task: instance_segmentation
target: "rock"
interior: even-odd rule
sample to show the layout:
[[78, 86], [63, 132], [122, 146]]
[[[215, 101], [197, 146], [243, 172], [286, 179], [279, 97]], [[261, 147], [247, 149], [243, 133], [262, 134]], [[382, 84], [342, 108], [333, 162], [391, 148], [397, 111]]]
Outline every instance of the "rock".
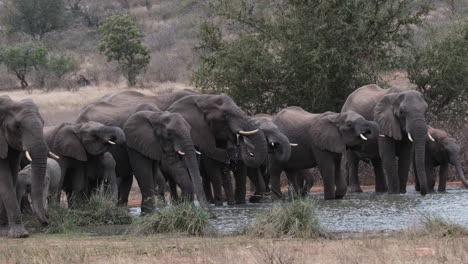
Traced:
[[416, 256], [420, 257], [429, 256], [433, 256], [435, 255], [435, 251], [431, 248], [416, 248], [415, 251]]

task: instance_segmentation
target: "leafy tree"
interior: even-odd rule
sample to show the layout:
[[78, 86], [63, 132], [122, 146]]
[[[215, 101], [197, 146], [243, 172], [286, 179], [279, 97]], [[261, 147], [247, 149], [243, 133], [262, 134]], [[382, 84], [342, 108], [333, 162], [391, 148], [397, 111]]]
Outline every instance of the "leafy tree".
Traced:
[[14, 47], [2, 47], [0, 51], [0, 60], [6, 67], [9, 72], [15, 74], [20, 81], [22, 89], [29, 87], [29, 85], [26, 79], [27, 75], [33, 70], [45, 65], [47, 62], [47, 49], [40, 44], [27, 43], [22, 45]]
[[129, 15], [114, 15], [109, 17], [108, 17], [100, 28], [101, 38], [99, 48], [100, 52], [104, 53], [107, 57], [108, 61], [115, 60], [117, 61], [120, 71], [125, 74], [130, 86], [136, 86], [136, 77], [145, 70], [150, 60], [150, 49], [142, 44], [143, 33], [139, 31]]
[[201, 64], [192, 76], [194, 82], [203, 92], [226, 93], [233, 97], [242, 107], [251, 112], [274, 112], [287, 105], [298, 105], [312, 112], [339, 111], [348, 94], [361, 85], [380, 81], [379, 77], [383, 71], [393, 69], [401, 60], [401, 49], [407, 45], [411, 31], [410, 26], [421, 22], [421, 17], [429, 11], [427, 6], [411, 0], [353, 0], [349, 1], [333, 0], [300, 1], [294, 0], [265, 0], [256, 2], [244, 0], [215, 0], [210, 12], [211, 16], [201, 25], [199, 33], [199, 43], [196, 47], [200, 54]]
[[408, 74], [410, 81], [416, 85], [418, 90], [424, 94], [430, 106], [431, 113], [435, 116], [436, 113], [438, 118], [448, 121], [458, 120], [465, 124], [466, 120], [460, 117], [466, 116], [468, 107], [468, 20], [466, 18], [461, 20], [455, 21], [444, 38], [436, 38], [431, 40], [427, 45], [420, 47], [416, 46], [411, 49], [408, 69]]
[[13, 0], [7, 2], [5, 14], [2, 19], [4, 24], [12, 30], [26, 33], [36, 38], [42, 39], [45, 34], [54, 31], [64, 29], [68, 24], [68, 23], [63, 0]]
[[77, 59], [76, 58], [72, 56], [62, 55], [53, 55], [48, 59], [47, 68], [47, 69], [55, 75], [58, 79], [62, 79], [62, 78], [65, 74], [77, 71], [79, 67], [79, 63]]

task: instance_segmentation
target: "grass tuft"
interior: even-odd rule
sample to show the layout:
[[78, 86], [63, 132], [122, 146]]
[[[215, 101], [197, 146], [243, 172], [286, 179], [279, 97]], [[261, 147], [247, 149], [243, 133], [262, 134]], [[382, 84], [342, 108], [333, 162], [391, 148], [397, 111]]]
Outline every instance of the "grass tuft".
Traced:
[[327, 237], [326, 234], [321, 227], [316, 212], [315, 203], [309, 199], [294, 199], [290, 202], [279, 202], [273, 205], [272, 209], [258, 215], [253, 224], [247, 227], [244, 231], [245, 234], [257, 237], [278, 238], [282, 237], [305, 238], [323, 238]]
[[453, 223], [446, 219], [442, 217], [438, 216], [427, 215], [423, 217], [422, 222], [423, 229], [419, 231], [424, 235], [427, 235], [439, 237], [451, 237], [468, 236], [468, 229], [461, 225]]
[[135, 221], [135, 224], [133, 229], [133, 233], [138, 234], [149, 235], [161, 233], [183, 233], [191, 235], [200, 236], [207, 234], [208, 228], [208, 220], [210, 216], [209, 212], [200, 207], [195, 207], [192, 203], [186, 202], [185, 203], [175, 204], [171, 204], [152, 213], [141, 217]]

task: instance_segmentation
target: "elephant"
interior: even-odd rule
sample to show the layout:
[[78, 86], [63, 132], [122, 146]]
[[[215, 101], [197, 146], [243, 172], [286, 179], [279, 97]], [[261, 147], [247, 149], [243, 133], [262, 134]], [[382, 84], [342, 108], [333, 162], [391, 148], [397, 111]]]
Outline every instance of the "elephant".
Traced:
[[252, 118], [247, 116], [235, 103], [228, 95], [213, 95], [201, 94], [187, 96], [180, 99], [173, 103], [168, 109], [169, 112], [181, 114], [191, 127], [191, 134], [194, 145], [202, 154], [201, 159], [201, 166], [204, 170], [204, 177], [209, 177], [213, 188], [213, 202], [217, 205], [222, 205], [221, 192], [221, 182], [223, 182], [224, 189], [228, 200], [228, 204], [241, 203], [245, 203], [246, 174], [235, 177], [236, 183], [236, 197], [234, 202], [229, 170], [233, 168], [239, 160], [248, 167], [256, 168], [263, 164], [267, 155], [267, 147], [265, 137]]
[[107, 126], [97, 122], [90, 121], [83, 123], [63, 123], [57, 126], [51, 127], [47, 127], [44, 131], [47, 143], [51, 150], [61, 158], [58, 160], [61, 170], [61, 181], [60, 185], [66, 193], [69, 203], [73, 206], [77, 205], [86, 200], [106, 179], [110, 188], [112, 196], [117, 200], [117, 182], [115, 174], [115, 162], [109, 151], [113, 145], [125, 144], [125, 136], [121, 128], [111, 126]]
[[[432, 170], [439, 165], [439, 178], [438, 191], [443, 193], [446, 189], [446, 184], [448, 173], [448, 165], [451, 164], [456, 168], [457, 173], [465, 187], [468, 187], [468, 183], [465, 177], [461, 163], [459, 158], [460, 146], [454, 138], [450, 137], [446, 131], [441, 130], [429, 127], [429, 133], [435, 141], [427, 139], [426, 142], [426, 153], [425, 157], [426, 175], [428, 179], [429, 191], [433, 191], [435, 184], [435, 178]], [[420, 189], [418, 176], [416, 168], [415, 171], [416, 190]]]
[[266, 161], [258, 168], [247, 167], [247, 174], [255, 186], [255, 193], [249, 199], [250, 202], [258, 202], [261, 195], [266, 194], [269, 190], [268, 186], [270, 177], [269, 172], [269, 163], [284, 164], [289, 160], [292, 146], [298, 146], [294, 143], [290, 143], [288, 138], [283, 134], [273, 122], [273, 118], [271, 115], [263, 114], [258, 114], [252, 117], [255, 123], [263, 133], [265, 135], [268, 151], [268, 155]]
[[[95, 121], [106, 125], [119, 127], [123, 129], [125, 123], [130, 116], [140, 111], [161, 111], [159, 105], [165, 109], [175, 101], [185, 96], [194, 94], [195, 92], [185, 91], [163, 94], [155, 96], [148, 96], [136, 91], [122, 91], [109, 94], [104, 96], [94, 103], [83, 107], [74, 122], [79, 122]], [[116, 145], [112, 147], [110, 151], [116, 162], [116, 176], [119, 180], [118, 204], [122, 206], [126, 206], [128, 202], [128, 198], [133, 181], [133, 174], [129, 158], [127, 146], [125, 145]], [[158, 177], [156, 183], [158, 189], [158, 193], [164, 192], [165, 183], [163, 178]]]
[[23, 151], [32, 161], [31, 165], [32, 169], [32, 179], [31, 194], [33, 211], [40, 222], [44, 225], [48, 224], [43, 203], [43, 196], [42, 187], [44, 183], [48, 153], [49, 151], [44, 138], [43, 131], [44, 122], [35, 103], [29, 99], [18, 101], [13, 101], [9, 96], [0, 96], [0, 236], [7, 236], [13, 238], [18, 238], [27, 237], [28, 233], [23, 224], [19, 205], [16, 198], [15, 189], [16, 182], [20, 166], [20, 155]]
[[420, 194], [425, 195], [428, 191], [428, 181], [425, 170], [425, 143], [428, 136], [428, 128], [425, 115], [428, 106], [420, 92], [412, 90], [402, 90], [395, 88], [383, 89], [373, 83], [359, 88], [350, 94], [342, 108], [342, 112], [349, 111], [355, 111], [366, 119], [376, 121], [380, 127], [379, 138], [375, 140], [369, 140], [358, 149], [352, 149], [347, 152], [347, 171], [349, 175], [349, 183], [351, 191], [362, 191], [359, 186], [358, 171], [359, 160], [371, 160], [373, 165], [376, 181], [375, 188], [376, 192], [387, 192], [391, 194], [405, 193], [407, 180], [413, 152], [415, 156], [415, 165], [421, 185]]
[[[181, 188], [184, 198], [189, 200], [193, 199], [194, 192], [201, 204], [205, 202], [205, 196], [203, 189], [197, 157], [197, 152], [191, 138], [191, 127], [187, 122], [180, 114], [163, 111], [141, 111], [132, 115], [127, 121], [124, 126], [124, 131], [127, 140], [126, 142], [132, 169], [140, 187], [142, 194], [142, 212], [147, 212], [153, 210], [154, 204], [152, 200], [154, 196], [155, 186], [158, 179], [158, 168], [169, 182], [174, 191], [176, 183]], [[163, 197], [164, 192], [160, 193]]]
[[[58, 162], [53, 159], [49, 158], [47, 160], [47, 165], [43, 189], [43, 203], [46, 207], [46, 202], [48, 198], [53, 199], [60, 195], [61, 189], [60, 182], [61, 184], [61, 171]], [[31, 193], [32, 177], [32, 170], [31, 165], [28, 165], [19, 172], [17, 181], [16, 186], [16, 192], [18, 204], [22, 204], [21, 203], [24, 197], [27, 202], [28, 200], [27, 206], [29, 203], [27, 196]]]
[[172, 103], [186, 96], [199, 94], [194, 91], [187, 89], [170, 93], [163, 93], [156, 95], [146, 95], [142, 93], [135, 91], [121, 91], [109, 94], [102, 97], [97, 102], [105, 102], [115, 104], [120, 106], [127, 105], [132, 105], [145, 103], [150, 104], [156, 105], [159, 109], [163, 111], [167, 110]]
[[283, 164], [275, 163], [270, 163], [271, 183], [272, 192], [277, 196], [281, 196], [280, 183], [280, 175], [283, 170], [286, 172], [289, 181], [296, 193], [300, 193], [297, 173], [302, 170], [318, 166], [324, 182], [324, 200], [344, 197], [348, 188], [340, 169], [342, 154], [348, 149], [359, 148], [363, 142], [376, 138], [379, 130], [377, 123], [372, 121], [367, 120], [357, 113], [350, 111], [339, 113], [327, 112], [320, 114], [313, 114], [308, 112], [297, 106], [292, 106], [282, 110], [274, 117], [273, 121], [284, 134], [288, 137], [290, 141], [298, 144], [298, 146], [291, 149], [291, 156], [287, 163]]

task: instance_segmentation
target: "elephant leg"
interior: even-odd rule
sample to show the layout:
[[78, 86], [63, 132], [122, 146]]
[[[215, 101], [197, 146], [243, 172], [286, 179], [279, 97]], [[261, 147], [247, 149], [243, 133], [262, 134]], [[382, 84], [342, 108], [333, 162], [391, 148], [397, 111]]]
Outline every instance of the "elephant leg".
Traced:
[[227, 165], [221, 165], [220, 163], [219, 167], [221, 172], [221, 176], [224, 190], [228, 205], [233, 205], [235, 204], [235, 200], [232, 182], [231, 170], [229, 169]]
[[406, 141], [403, 141], [401, 146], [400, 151], [398, 162], [398, 172], [400, 188], [400, 193], [406, 193], [406, 189], [409, 170], [410, 168], [413, 149], [412, 144]]
[[[164, 201], [165, 200], [166, 182], [165, 176], [163, 174], [156, 162], [153, 162], [153, 167], [152, 165], [154, 178], [153, 181], [156, 185], [155, 188], [156, 188], [155, 191], [158, 198]], [[177, 200], [177, 195], [175, 196], [176, 200]], [[171, 189], [171, 193], [172, 195], [172, 191]], [[177, 194], [177, 192], [174, 193]]]
[[246, 202], [245, 198], [246, 196], [246, 177], [247, 171], [246, 166], [240, 164], [234, 172], [235, 180], [235, 200], [236, 204], [245, 204]]
[[[215, 205], [217, 206], [221, 206], [223, 205], [222, 198], [222, 174], [220, 166], [217, 162], [208, 158], [206, 158], [202, 161], [204, 161], [204, 167], [207, 178], [208, 179], [207, 184], [211, 183], [213, 190], [213, 200]], [[211, 188], [210, 186], [207, 187]]]
[[314, 149], [314, 155], [316, 158], [318, 167], [322, 177], [324, 186], [324, 199], [326, 200], [335, 199], [335, 167], [336, 169], [335, 160], [333, 154], [327, 151], [323, 151], [318, 149]]
[[[428, 192], [434, 192], [435, 182], [434, 167], [430, 166], [426, 166], [426, 176], [428, 180]], [[442, 167], [443, 166], [439, 167], [442, 168]]]
[[346, 166], [344, 166], [345, 170], [345, 177], [348, 179], [349, 189], [350, 192], [362, 192], [360, 185], [358, 172], [359, 164], [360, 161], [358, 156], [352, 151], [348, 150], [347, 152], [346, 150], [346, 157], [345, 162]]
[[142, 195], [141, 210], [142, 214], [145, 213], [152, 212], [154, 209], [154, 195], [155, 187], [153, 173], [153, 162], [135, 150], [129, 149], [129, 157], [134, 173], [136, 179]]
[[400, 180], [398, 176], [396, 168], [397, 166], [395, 148], [395, 142], [392, 138], [386, 137], [385, 138], [379, 137], [379, 152], [384, 170], [387, 184], [388, 184], [388, 193], [393, 194], [400, 194]]
[[413, 172], [414, 170], [415, 179], [415, 189], [416, 191], [420, 191], [420, 187], [419, 182], [418, 174], [416, 169], [414, 165], [413, 169], [414, 168]]
[[300, 195], [299, 178], [298, 173], [299, 175], [299, 172], [295, 170], [288, 170], [287, 169], [286, 174], [288, 181], [289, 186], [288, 187], [288, 192], [290, 197], [294, 198]]
[[33, 213], [31, 205], [29, 200], [28, 195], [24, 195], [21, 199], [19, 205], [20, 205], [20, 209], [23, 214], [28, 214], [32, 215]]
[[380, 193], [384, 193], [388, 191], [387, 184], [386, 184], [384, 171], [382, 165], [382, 161], [379, 159], [373, 159], [372, 162], [374, 172], [375, 176], [375, 192]]
[[247, 171], [253, 187], [254, 191], [249, 199], [249, 202], [254, 203], [259, 203], [261, 199], [261, 195], [263, 195], [264, 194], [266, 190], [265, 183], [263, 179], [263, 175], [261, 175], [261, 173], [260, 169], [252, 168], [247, 168]]
[[172, 200], [176, 202], [179, 200], [178, 194], [177, 191], [177, 186], [174, 180], [172, 179], [170, 179], [168, 180], [170, 189], [171, 199]]
[[8, 236], [9, 227], [8, 222], [8, 215], [7, 217], [6, 209], [3, 203], [2, 197], [0, 195], [0, 237], [3, 236], [5, 237]]
[[445, 192], [446, 190], [446, 185], [448, 173], [448, 163], [444, 163], [440, 165], [439, 172], [439, 177], [438, 192]]
[[27, 231], [24, 227], [22, 222], [20, 209], [17, 200], [13, 178], [12, 173], [10, 170], [10, 165], [4, 160], [0, 162], [0, 171], [2, 176], [0, 179], [0, 196], [3, 206], [0, 206], [0, 224], [4, 228], [0, 227], [4, 231], [0, 231], [0, 232], [4, 233], [5, 225], [5, 213], [9, 227], [8, 236], [14, 238], [26, 237], [29, 235]]
[[270, 167], [270, 176], [271, 190], [273, 194], [276, 198], [280, 198], [282, 197], [281, 188], [280, 178], [282, 170], [282, 168], [278, 166], [272, 164]]
[[72, 182], [72, 190], [70, 199], [71, 203], [71, 207], [73, 207], [84, 204], [82, 203], [88, 198], [87, 196], [87, 186], [88, 182], [86, 178], [85, 170], [84, 170], [83, 166], [79, 165], [77, 165], [70, 171]]
[[[109, 153], [105, 153], [102, 157], [101, 164], [102, 162], [102, 167], [104, 170], [104, 179], [107, 180], [108, 184], [110, 187], [110, 192], [111, 196], [114, 201], [117, 201], [118, 197], [118, 187], [116, 173], [116, 163], [111, 154]], [[97, 168], [92, 168], [95, 169]]]
[[173, 180], [172, 179], [174, 187], [170, 185], [171, 189], [171, 193], [174, 191], [177, 196], [176, 185], [181, 189], [182, 193], [182, 201], [193, 201], [194, 193], [193, 189], [193, 185], [191, 181], [187, 181], [179, 177], [177, 176], [179, 175], [174, 175]]
[[343, 174], [342, 176], [341, 167], [341, 155], [336, 155], [335, 160], [335, 186], [336, 184], [335, 197], [337, 199], [341, 199], [345, 196], [347, 191], [347, 186], [346, 179]]

